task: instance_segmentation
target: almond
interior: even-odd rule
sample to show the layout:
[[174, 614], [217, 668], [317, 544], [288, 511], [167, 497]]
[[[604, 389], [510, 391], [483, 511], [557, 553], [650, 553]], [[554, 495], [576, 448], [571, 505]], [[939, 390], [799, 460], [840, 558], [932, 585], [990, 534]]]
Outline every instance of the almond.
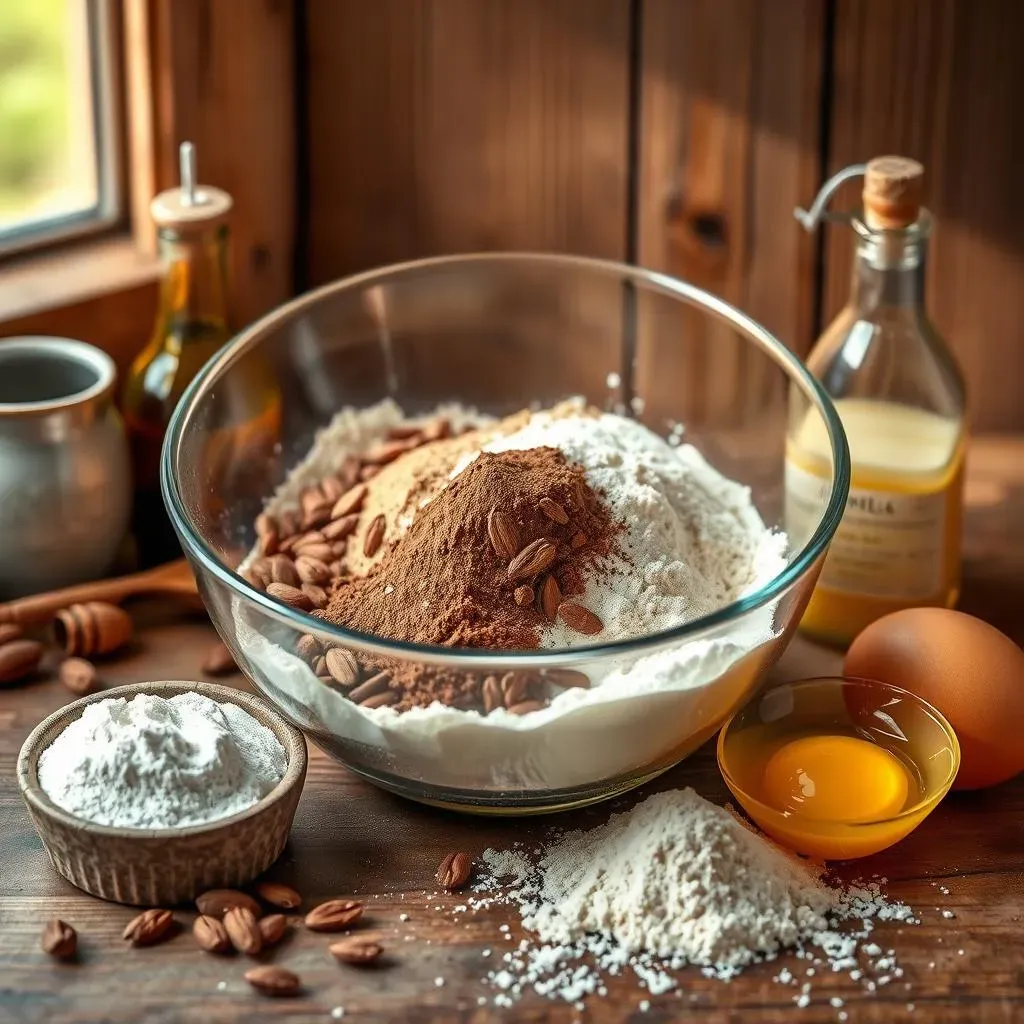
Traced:
[[309, 610], [313, 607], [313, 603], [307, 594], [300, 589], [286, 584], [272, 582], [267, 586], [266, 591], [268, 595], [289, 606], [301, 610]]
[[555, 558], [557, 551], [557, 545], [546, 538], [538, 538], [520, 551], [510, 563], [507, 570], [508, 579], [513, 582], [519, 579], [534, 577], [548, 568]]
[[366, 699], [373, 697], [388, 691], [390, 679], [390, 673], [383, 671], [371, 677], [354, 689], [348, 696], [356, 703], [360, 703]]
[[449, 853], [441, 862], [436, 873], [436, 879], [443, 888], [449, 891], [455, 891], [465, 885], [469, 878], [473, 867], [473, 860], [470, 854], [461, 851]]
[[587, 537], [581, 530], [573, 535], [570, 543], [573, 550], [578, 550], [587, 544]]
[[261, 591], [265, 590], [267, 583], [262, 574], [258, 573], [251, 568], [240, 570], [239, 575], [253, 588]]
[[300, 553], [311, 547], [323, 545], [328, 541], [322, 531], [315, 529], [306, 532], [295, 538], [292, 547], [297, 556]]
[[549, 497], [543, 497], [538, 503], [538, 509], [548, 518], [560, 525], [564, 525], [568, 523], [569, 519], [568, 515], [562, 506]]
[[328, 502], [331, 508], [348, 488], [348, 486], [340, 481], [337, 477], [326, 477], [320, 484], [320, 488]]
[[504, 702], [503, 695], [498, 677], [492, 675], [485, 678], [482, 687], [482, 697], [485, 713], [489, 714], [498, 708], [503, 706]]
[[383, 514], [378, 514], [371, 522], [367, 530], [364, 541], [363, 552], [367, 558], [373, 557], [379, 549], [384, 538], [386, 530], [386, 520]]
[[264, 512], [257, 516], [254, 524], [257, 537], [261, 537], [271, 532], [275, 533], [279, 532], [278, 525], [274, 518], [268, 513]]
[[35, 671], [43, 655], [43, 645], [37, 641], [29, 639], [15, 639], [0, 646], [0, 685], [17, 681]]
[[96, 668], [91, 662], [81, 658], [68, 658], [60, 666], [58, 674], [60, 682], [73, 693], [79, 696], [84, 696], [90, 693], [95, 689], [96, 679]]
[[400, 424], [389, 429], [386, 436], [390, 440], [408, 440], [414, 438], [419, 438], [422, 428], [417, 424], [408, 423], [404, 424]]
[[545, 701], [535, 700], [530, 699], [519, 703], [506, 708], [510, 713], [519, 716], [540, 710], [547, 706]]
[[444, 417], [437, 417], [421, 429], [421, 434], [425, 443], [431, 442], [445, 438], [449, 436], [451, 432], [451, 428], [450, 421]]
[[340, 648], [333, 648], [325, 653], [325, 666], [329, 675], [338, 685], [346, 687], [355, 685], [359, 678], [359, 667], [355, 657], [350, 651]]
[[310, 634], [304, 634], [299, 639], [296, 645], [296, 654], [305, 660], [311, 660], [319, 655], [322, 650], [322, 644], [316, 637]]
[[546, 618], [551, 622], [555, 622], [557, 617], [558, 609], [561, 603], [561, 593], [558, 583], [552, 574], [545, 578], [541, 591], [541, 608]]
[[393, 439], [379, 444], [370, 449], [363, 457], [364, 461], [371, 464], [382, 465], [395, 461], [399, 457], [416, 446], [415, 442], [411, 443], [409, 439]]
[[337, 519], [322, 528], [322, 532], [325, 539], [333, 543], [345, 540], [355, 531], [360, 517], [356, 514], [352, 514]]
[[487, 522], [488, 536], [492, 547], [498, 557], [506, 562], [512, 560], [520, 549], [521, 545], [518, 529], [510, 516], [495, 506], [489, 512]]
[[77, 934], [74, 928], [58, 918], [52, 918], [47, 923], [44, 928], [41, 940], [41, 946], [44, 952], [58, 959], [70, 959], [75, 956], [77, 949]]
[[574, 483], [575, 497], [575, 501], [579, 508], [586, 510], [588, 503], [588, 487], [581, 476], [576, 478]]
[[364, 910], [363, 905], [355, 901], [346, 899], [333, 899], [320, 904], [312, 909], [305, 917], [305, 924], [310, 930], [324, 932], [342, 931], [348, 928], [362, 917]]
[[275, 554], [279, 549], [279, 536], [276, 530], [270, 530], [257, 538], [257, 549], [260, 555], [265, 556], [270, 556]]
[[299, 907], [302, 901], [301, 896], [295, 889], [282, 883], [265, 881], [257, 884], [256, 890], [261, 899], [271, 905], [279, 908], [291, 910]]
[[585, 635], [594, 635], [600, 633], [603, 629], [603, 623], [593, 612], [579, 604], [572, 602], [564, 602], [559, 606], [558, 614], [570, 629]]
[[400, 700], [399, 694], [394, 691], [389, 689], [389, 690], [379, 693], [358, 702], [363, 707], [369, 709], [373, 709], [394, 704]]
[[259, 920], [258, 925], [261, 935], [263, 946], [268, 947], [277, 944], [283, 937], [288, 928], [288, 919], [282, 914], [271, 914]]
[[331, 509], [330, 520], [336, 520], [357, 512], [362, 508], [367, 492], [365, 484], [357, 483], [341, 496]]
[[358, 457], [350, 454], [345, 457], [338, 471], [337, 475], [340, 482], [346, 490], [351, 489], [357, 482], [360, 465], [360, 461]]
[[270, 559], [270, 578], [272, 582], [287, 584], [293, 586], [299, 586], [300, 579], [295, 565], [286, 554], [277, 554]]
[[0, 624], [0, 646], [14, 640], [19, 639], [23, 636], [23, 628], [17, 624], [13, 623], [4, 623]]
[[503, 701], [506, 707], [510, 707], [521, 702], [527, 695], [532, 678], [530, 674], [523, 672], [509, 671], [501, 678], [501, 687], [503, 695]]
[[220, 920], [212, 916], [200, 914], [194, 922], [192, 931], [197, 944], [205, 951], [216, 954], [228, 953], [232, 945], [226, 930], [224, 926]]
[[299, 518], [296, 510], [287, 510], [280, 515], [278, 523], [278, 532], [281, 538], [289, 538], [293, 536], [298, 532], [299, 526]]
[[533, 587], [528, 585], [522, 585], [515, 588], [514, 595], [514, 599], [516, 604], [521, 607], [527, 607], [533, 603], [535, 595]]
[[262, 965], [248, 970], [244, 976], [246, 981], [253, 987], [265, 995], [274, 996], [286, 996], [295, 994], [299, 990], [301, 983], [299, 976], [285, 968], [275, 965]]
[[586, 674], [580, 671], [571, 669], [547, 669], [543, 677], [551, 683], [562, 688], [590, 688], [590, 679]]
[[383, 952], [383, 948], [378, 942], [371, 938], [359, 935], [353, 935], [332, 943], [329, 947], [329, 952], [340, 962], [355, 965], [365, 965], [370, 964], [377, 960]]
[[237, 671], [237, 666], [231, 653], [222, 641], [218, 641], [209, 647], [204, 657], [201, 667], [203, 674], [216, 677], [232, 674]]
[[333, 547], [325, 540], [320, 541], [311, 542], [297, 549], [295, 553], [297, 558], [315, 559], [326, 564], [332, 560], [334, 556]]
[[331, 574], [327, 564], [317, 559], [301, 555], [295, 561], [295, 569], [299, 578], [302, 582], [321, 586], [330, 579]]
[[256, 917], [253, 912], [243, 907], [230, 907], [223, 917], [223, 925], [232, 944], [238, 952], [249, 955], [256, 955], [262, 947], [262, 935]]
[[130, 921], [124, 930], [122, 937], [136, 947], [155, 945], [169, 936], [175, 924], [171, 911], [153, 908], [145, 911]]
[[214, 889], [201, 894], [195, 901], [199, 913], [220, 919], [231, 907], [245, 907], [258, 917], [261, 912], [260, 905], [254, 898], [243, 892], [232, 889]]

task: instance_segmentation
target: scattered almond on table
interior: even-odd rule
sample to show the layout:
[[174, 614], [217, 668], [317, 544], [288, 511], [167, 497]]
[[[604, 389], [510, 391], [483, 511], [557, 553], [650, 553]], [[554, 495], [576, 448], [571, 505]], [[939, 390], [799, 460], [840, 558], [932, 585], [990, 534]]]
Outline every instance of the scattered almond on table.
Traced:
[[58, 677], [61, 683], [74, 694], [79, 697], [87, 695], [95, 690], [97, 675], [95, 666], [89, 661], [83, 658], [75, 657], [69, 657], [62, 662], [58, 671]]
[[371, 964], [381, 956], [383, 949], [380, 943], [369, 937], [360, 935], [353, 935], [332, 943], [329, 947], [329, 951], [334, 958], [340, 962], [359, 966]]
[[264, 947], [276, 945], [283, 937], [288, 929], [288, 919], [282, 914], [271, 914], [259, 920], [258, 925]]
[[253, 956], [260, 952], [262, 945], [262, 934], [256, 918], [252, 911], [245, 907], [230, 907], [223, 917], [223, 925], [234, 948], [240, 953]]
[[77, 953], [77, 934], [74, 928], [60, 919], [52, 918], [44, 928], [41, 942], [42, 950], [57, 959], [67, 960], [72, 959]]
[[248, 970], [244, 976], [246, 981], [254, 988], [263, 994], [271, 996], [287, 996], [296, 994], [301, 986], [301, 980], [297, 974], [277, 965], [264, 965]]
[[223, 924], [218, 918], [200, 913], [193, 924], [193, 935], [199, 946], [207, 952], [219, 954], [228, 952], [232, 947], [231, 941]]
[[146, 910], [130, 921], [124, 930], [122, 937], [136, 947], [154, 945], [165, 940], [172, 933], [175, 923], [173, 916], [169, 910], [155, 908]]
[[344, 899], [334, 899], [325, 902], [313, 908], [305, 917], [305, 926], [314, 931], [331, 932], [342, 931], [348, 928], [362, 917], [364, 910], [363, 905], [356, 901]]
[[472, 857], [467, 853], [459, 851], [448, 854], [441, 862], [436, 873], [436, 878], [439, 884], [448, 891], [456, 891], [466, 884], [471, 874], [473, 863]]
[[264, 881], [256, 884], [256, 892], [262, 900], [272, 906], [289, 910], [298, 908], [302, 901], [301, 895], [293, 888], [282, 883]]

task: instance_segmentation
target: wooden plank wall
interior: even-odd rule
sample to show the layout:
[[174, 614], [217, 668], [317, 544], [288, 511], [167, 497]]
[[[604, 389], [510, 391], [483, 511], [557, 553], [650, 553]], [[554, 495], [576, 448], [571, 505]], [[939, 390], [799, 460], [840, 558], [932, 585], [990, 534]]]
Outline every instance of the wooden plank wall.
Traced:
[[[846, 295], [852, 242], [848, 232], [832, 227], [822, 249], [794, 223], [793, 207], [808, 203], [826, 173], [887, 150], [918, 156], [928, 165], [932, 207], [940, 221], [931, 273], [934, 314], [967, 370], [976, 430], [1024, 429], [1024, 343], [1019, 325], [1024, 319], [1024, 204], [1018, 184], [1024, 64], [1019, 58], [1024, 5], [1014, 0], [509, 0], [304, 0], [305, 94], [308, 98], [305, 287], [381, 263], [439, 253], [485, 249], [546, 249], [625, 259], [685, 277], [739, 305], [802, 354]], [[747, 402], [762, 385], [728, 339], [705, 350], [714, 362], [711, 402]], [[638, 386], [657, 383], [659, 364], [638, 367]]]

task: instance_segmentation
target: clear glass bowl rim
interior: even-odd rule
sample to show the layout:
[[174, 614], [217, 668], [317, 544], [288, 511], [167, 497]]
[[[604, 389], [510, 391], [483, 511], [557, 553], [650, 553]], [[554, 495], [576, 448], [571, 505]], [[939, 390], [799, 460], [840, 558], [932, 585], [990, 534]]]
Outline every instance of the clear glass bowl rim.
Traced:
[[904, 688], [880, 680], [854, 676], [814, 676], [767, 686], [749, 702], [728, 718], [720, 728], [716, 744], [716, 761], [726, 783], [734, 792], [743, 794], [742, 803], [747, 803], [766, 813], [797, 819], [805, 816], [793, 811], [780, 811], [751, 795], [745, 786], [741, 785], [728, 769], [723, 752], [727, 734], [738, 718], [749, 711], [757, 700], [777, 690], [789, 690], [818, 684], [865, 686], [883, 690], [915, 705], [931, 717], [947, 736], [953, 753], [953, 764], [951, 772], [937, 791], [895, 815], [869, 821], [843, 823], [843, 828], [851, 831], [899, 821], [935, 807], [949, 791], [959, 770], [961, 759], [961, 749], [954, 729], [942, 713], [929, 702]]
[[[615, 261], [552, 253], [494, 252], [433, 257], [379, 267], [331, 282], [303, 294], [268, 313], [235, 336], [204, 365], [184, 393], [172, 415], [162, 447], [160, 472], [163, 501], [188, 554], [223, 584], [267, 616], [299, 632], [329, 637], [334, 643], [377, 654], [441, 665], [457, 663], [467, 669], [500, 663], [512, 668], [546, 664], [554, 667], [612, 655], [636, 655], [674, 641], [691, 641], [772, 601], [797, 581], [826, 549], [838, 527], [846, 505], [851, 476], [849, 447], [842, 424], [830, 397], [802, 363], [782, 342], [751, 318], [717, 296], [671, 276]], [[576, 270], [606, 277], [620, 284], [629, 282], [703, 310], [763, 349], [819, 411], [825, 422], [832, 452], [834, 475], [827, 505], [814, 533], [790, 565], [756, 591], [695, 620], [661, 632], [633, 638], [554, 651], [504, 651], [434, 646], [386, 639], [338, 626], [278, 603], [226, 567], [193, 528], [180, 493], [174, 467], [184, 433], [202, 395], [231, 365], [270, 334], [320, 301], [350, 291], [380, 285], [433, 270], [471, 268], [483, 264], [548, 266], [554, 271]]]

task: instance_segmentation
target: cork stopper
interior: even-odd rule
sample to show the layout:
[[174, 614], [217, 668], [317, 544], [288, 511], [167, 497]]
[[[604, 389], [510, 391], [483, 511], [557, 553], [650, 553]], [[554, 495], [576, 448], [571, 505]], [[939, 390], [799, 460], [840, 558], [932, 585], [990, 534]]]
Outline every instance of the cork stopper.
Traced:
[[873, 159], [865, 166], [863, 196], [864, 219], [867, 226], [873, 229], [903, 229], [918, 220], [922, 200], [924, 167], [918, 161], [900, 156], [881, 156]]
[[193, 143], [185, 142], [180, 146], [179, 159], [181, 187], [165, 190], [152, 199], [150, 207], [151, 216], [159, 227], [182, 231], [203, 229], [224, 221], [232, 208], [233, 200], [229, 194], [215, 187], [196, 184], [196, 155]]

